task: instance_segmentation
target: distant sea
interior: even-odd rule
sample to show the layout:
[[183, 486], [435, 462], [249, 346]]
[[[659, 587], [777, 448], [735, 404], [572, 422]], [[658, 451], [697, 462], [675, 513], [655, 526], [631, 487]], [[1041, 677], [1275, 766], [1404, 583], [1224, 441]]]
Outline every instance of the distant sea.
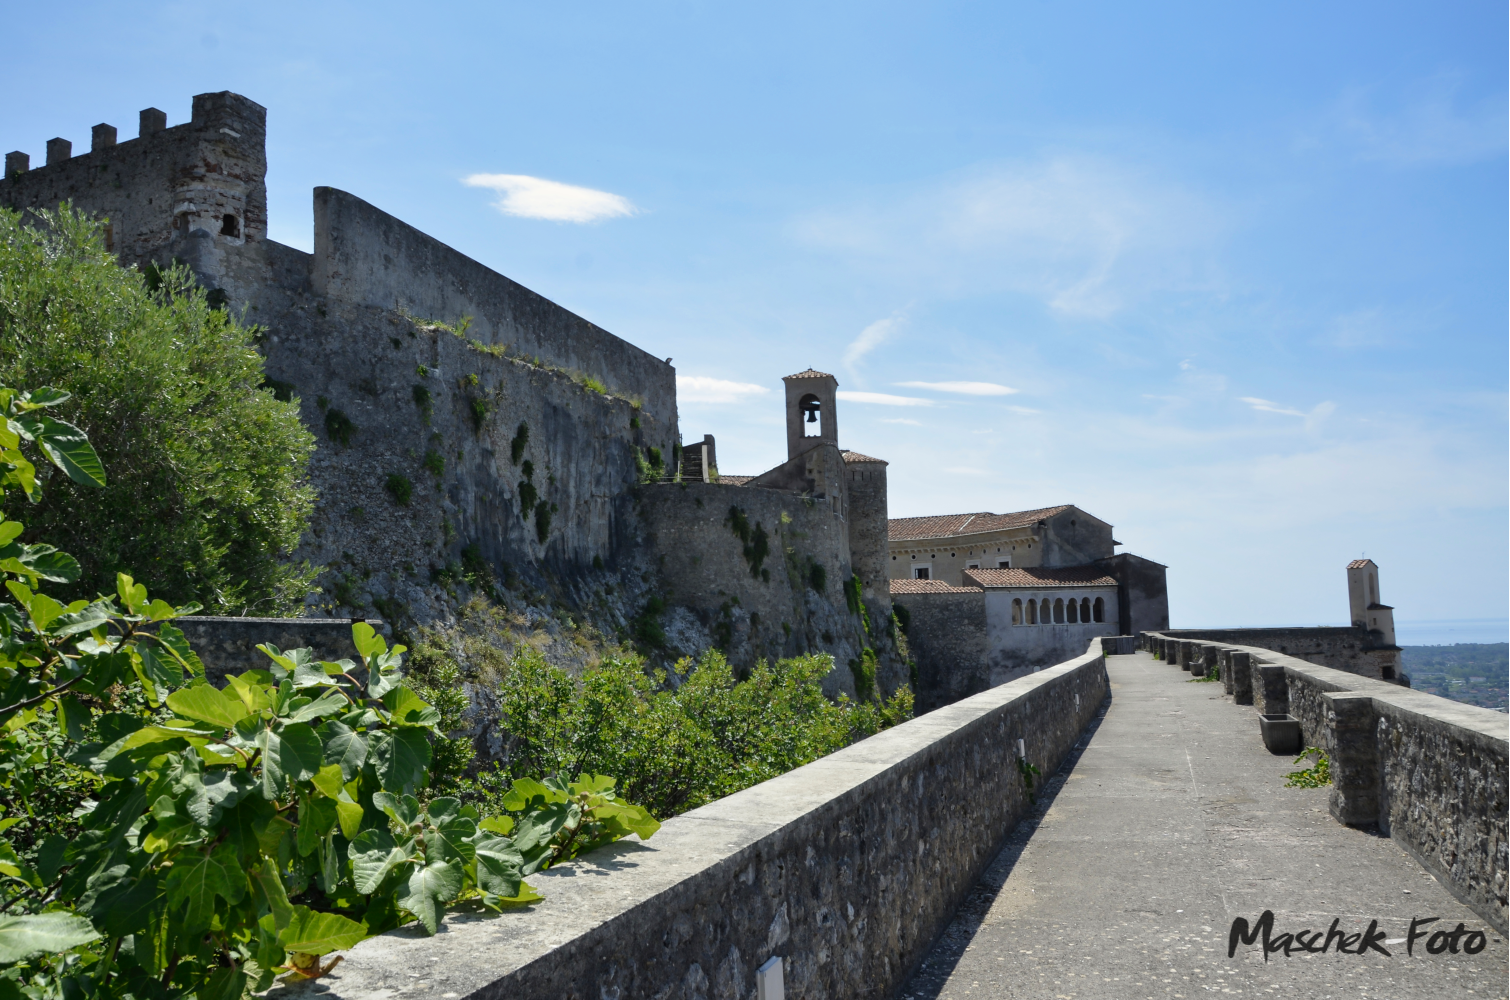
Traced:
[[1450, 645], [1458, 643], [1497, 643], [1510, 641], [1510, 618], [1493, 619], [1417, 620], [1401, 620], [1396, 622], [1396, 643], [1401, 646], [1425, 646]]

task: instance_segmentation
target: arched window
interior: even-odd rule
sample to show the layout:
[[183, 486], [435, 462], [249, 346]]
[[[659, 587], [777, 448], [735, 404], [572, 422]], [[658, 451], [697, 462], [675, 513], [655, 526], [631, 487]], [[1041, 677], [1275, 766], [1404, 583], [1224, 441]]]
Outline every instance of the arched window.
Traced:
[[1081, 603], [1081, 622], [1088, 623], [1092, 621], [1092, 610], [1089, 598], [1082, 598]]
[[1040, 622], [1044, 624], [1048, 624], [1052, 622], [1052, 606], [1049, 599], [1045, 598], [1040, 603]]
[[1067, 623], [1078, 623], [1079, 619], [1078, 606], [1078, 602], [1072, 598], [1068, 601], [1067, 608]]
[[1094, 622], [1105, 622], [1104, 598], [1099, 597], [1095, 599], [1093, 610]]
[[1016, 626], [1024, 624], [1022, 600], [1019, 598], [1014, 598], [1012, 604], [1012, 625]]
[[1063, 599], [1055, 599], [1053, 607], [1053, 619], [1054, 623], [1059, 624], [1065, 623], [1065, 612]]
[[[803, 431], [803, 437], [822, 437], [821, 401], [816, 395], [809, 393], [801, 397], [798, 404], [801, 417], [805, 417]], [[818, 425], [809, 432], [807, 425], [815, 424]]]

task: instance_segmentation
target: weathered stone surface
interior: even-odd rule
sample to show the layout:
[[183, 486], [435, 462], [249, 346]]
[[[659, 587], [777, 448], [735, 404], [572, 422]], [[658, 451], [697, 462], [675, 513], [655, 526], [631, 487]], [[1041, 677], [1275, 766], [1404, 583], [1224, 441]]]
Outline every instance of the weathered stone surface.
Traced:
[[1306, 661], [1373, 678], [1405, 683], [1400, 667], [1399, 650], [1391, 641], [1384, 641], [1382, 633], [1356, 625], [1344, 627], [1316, 627], [1160, 630], [1166, 635], [1177, 638], [1214, 641], [1227, 645], [1263, 648]]
[[1015, 760], [1017, 739], [1025, 739], [1028, 759], [1051, 774], [1103, 704], [1108, 690], [1100, 646], [1079, 658], [922, 716], [821, 760], [669, 821], [650, 842], [613, 845], [532, 879], [547, 899], [529, 910], [496, 917], [452, 916], [435, 939], [398, 931], [359, 944], [327, 980], [275, 991], [275, 995], [371, 1000], [408, 995], [529, 998], [749, 997], [755, 969], [774, 954], [784, 957], [789, 997], [889, 996], [916, 966], [1029, 803]]
[[1300, 721], [1304, 744], [1324, 748], [1340, 771], [1338, 818], [1353, 824], [1368, 824], [1367, 804], [1371, 794], [1378, 805], [1373, 821], [1481, 916], [1503, 932], [1507, 929], [1507, 874], [1510, 870], [1510, 838], [1507, 834], [1507, 813], [1510, 809], [1510, 740], [1502, 714], [1259, 648], [1244, 647], [1251, 666], [1253, 706], [1260, 713], [1287, 712]]
[[[1107, 658], [1113, 698], [1008, 840], [915, 976], [897, 994], [898, 1000], [1130, 1000], [1214, 997], [1237, 998], [1427, 1000], [1505, 997], [1506, 942], [1393, 841], [1334, 822], [1327, 812], [1328, 789], [1285, 787], [1292, 761], [1265, 753], [1251, 710], [1228, 703], [1214, 684], [1189, 684], [1146, 655]], [[1260, 944], [1242, 945], [1228, 957], [1229, 934], [1235, 917], [1254, 923], [1265, 910], [1274, 912], [1274, 936], [1336, 928], [1357, 941], [1375, 920], [1388, 953], [1340, 954], [1334, 939], [1325, 953], [1264, 954]], [[1425, 929], [1465, 927], [1486, 934], [1483, 952], [1430, 954], [1419, 937], [1408, 954], [1405, 942], [1413, 918], [1433, 918]]]

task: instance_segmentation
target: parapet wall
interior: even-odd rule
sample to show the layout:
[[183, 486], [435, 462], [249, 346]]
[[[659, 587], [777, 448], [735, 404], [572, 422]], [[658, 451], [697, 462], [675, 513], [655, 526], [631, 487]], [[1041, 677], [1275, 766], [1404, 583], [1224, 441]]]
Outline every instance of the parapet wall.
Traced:
[[1322, 748], [1332, 760], [1331, 812], [1341, 823], [1377, 828], [1399, 843], [1460, 899], [1504, 933], [1507, 929], [1507, 811], [1510, 807], [1510, 747], [1505, 715], [1257, 647], [1187, 639], [1183, 633], [1147, 633], [1138, 637], [1141, 646], [1197, 674], [1213, 663], [1221, 670], [1225, 690], [1239, 704], [1252, 704], [1259, 713], [1289, 715], [1300, 721], [1304, 745]]
[[328, 978], [276, 990], [271, 995], [353, 1000], [404, 995], [531, 998], [753, 997], [755, 970], [773, 956], [782, 958], [787, 997], [890, 997], [915, 969], [1029, 805], [1016, 762], [1018, 738], [1025, 741], [1027, 759], [1048, 775], [1058, 767], [1102, 706], [1109, 688], [1099, 642], [1080, 657], [902, 724], [801, 768], [670, 820], [648, 843], [620, 842], [530, 878], [545, 902], [500, 916], [452, 915], [436, 938], [395, 931], [358, 944]]
[[1322, 627], [1149, 630], [1173, 638], [1206, 640], [1231, 645], [1249, 645], [1280, 653], [1305, 661], [1375, 679], [1403, 681], [1398, 647], [1379, 647], [1368, 631], [1358, 626], [1341, 627]]
[[315, 246], [311, 278], [316, 293], [348, 302], [450, 323], [469, 315], [473, 321], [466, 334], [488, 345], [506, 346], [513, 355], [541, 358], [555, 366], [575, 370], [602, 381], [614, 394], [640, 400], [649, 413], [666, 426], [676, 426], [674, 369], [668, 364], [349, 193], [321, 186], [314, 193]]

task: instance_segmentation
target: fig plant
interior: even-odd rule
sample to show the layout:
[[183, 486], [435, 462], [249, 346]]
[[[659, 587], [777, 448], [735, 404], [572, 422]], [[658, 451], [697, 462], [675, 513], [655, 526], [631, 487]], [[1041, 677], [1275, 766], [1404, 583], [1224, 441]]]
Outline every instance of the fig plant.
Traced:
[[[535, 871], [632, 832], [648, 838], [660, 825], [645, 811], [618, 798], [611, 777], [517, 782], [503, 799], [504, 814], [486, 817], [449, 796], [423, 800], [440, 714], [404, 683], [401, 645], [389, 645], [365, 622], [351, 627], [357, 660], [320, 661], [308, 650], [260, 646], [268, 663], [214, 686], [174, 620], [199, 609], [150, 599], [145, 586], [120, 573], [115, 594], [62, 604], [42, 592], [43, 583], [77, 580], [77, 562], [48, 546], [19, 544], [20, 523], [0, 522], [0, 572], [11, 602], [0, 602], [0, 769], [12, 772], [28, 750], [27, 730], [53, 724], [65, 734], [66, 763], [87, 785], [73, 836], [49, 835], [27, 859], [0, 838], [0, 996], [236, 1000], [279, 976], [308, 979], [330, 971], [329, 954], [412, 920], [434, 934], [447, 907], [464, 900], [496, 910], [541, 898], [523, 880]], [[75, 482], [104, 485], [104, 471], [82, 432], [39, 411], [65, 401], [64, 392], [0, 390], [0, 487], [35, 495], [39, 475], [20, 448], [29, 442]], [[18, 818], [0, 818], [0, 832]]]

